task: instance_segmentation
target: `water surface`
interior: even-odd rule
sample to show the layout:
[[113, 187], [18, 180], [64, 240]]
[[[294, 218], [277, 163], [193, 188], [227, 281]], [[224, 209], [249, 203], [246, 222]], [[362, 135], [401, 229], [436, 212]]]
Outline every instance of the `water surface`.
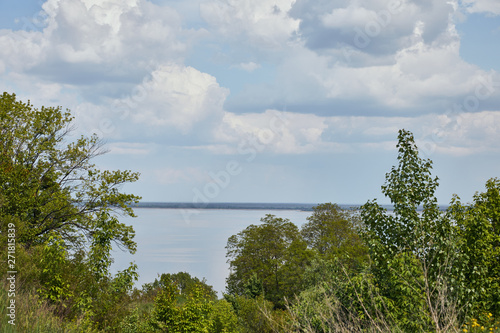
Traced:
[[217, 292], [225, 291], [225, 280], [229, 271], [225, 256], [226, 252], [225, 247], [229, 237], [241, 231], [251, 224], [259, 224], [261, 218], [268, 214], [272, 214], [278, 217], [287, 218], [299, 227], [306, 222], [306, 218], [311, 215], [310, 211], [285, 210], [199, 209], [195, 210], [154, 208], [134, 208], [137, 218], [121, 218], [124, 223], [133, 225], [136, 232], [137, 251], [134, 256], [119, 250], [114, 250], [113, 254], [115, 261], [112, 268], [114, 272], [127, 268], [129, 262], [134, 261], [138, 266], [139, 274], [138, 287], [145, 283], [153, 281], [160, 273], [175, 273], [184, 271], [201, 279], [206, 278], [208, 284], [212, 285]]

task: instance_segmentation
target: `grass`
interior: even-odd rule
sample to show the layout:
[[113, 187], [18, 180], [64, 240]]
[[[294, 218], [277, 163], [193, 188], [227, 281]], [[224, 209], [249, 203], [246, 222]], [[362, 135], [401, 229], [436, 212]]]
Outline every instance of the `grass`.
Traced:
[[0, 289], [0, 311], [1, 315], [0, 326], [0, 332], [5, 333], [23, 333], [27, 332], [34, 333], [63, 333], [82, 332], [78, 328], [78, 322], [66, 323], [59, 317], [53, 314], [53, 308], [47, 302], [41, 301], [35, 292], [16, 292], [15, 298], [16, 311], [15, 326], [7, 322], [11, 319], [7, 315], [7, 309], [10, 299], [5, 284]]

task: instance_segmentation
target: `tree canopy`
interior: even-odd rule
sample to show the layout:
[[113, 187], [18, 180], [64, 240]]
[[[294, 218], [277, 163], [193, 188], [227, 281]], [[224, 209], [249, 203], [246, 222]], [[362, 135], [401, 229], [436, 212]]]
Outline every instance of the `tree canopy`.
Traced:
[[329, 259], [338, 258], [346, 265], [353, 267], [360, 266], [363, 262], [367, 260], [367, 249], [360, 236], [360, 232], [362, 229], [362, 224], [359, 217], [355, 212], [341, 209], [339, 205], [330, 203], [325, 203], [313, 207], [313, 214], [307, 218], [308, 222], [301, 227], [301, 233], [309, 248], [317, 251], [318, 255], [325, 259]]
[[138, 201], [140, 197], [130, 194], [120, 193], [120, 185], [138, 180], [139, 174], [128, 171], [101, 171], [92, 163], [92, 159], [103, 153], [102, 143], [97, 136], [79, 138], [72, 142], [68, 142], [73, 119], [68, 111], [64, 111], [59, 107], [42, 107], [38, 109], [28, 102], [17, 101], [15, 94], [2, 93], [0, 102], [0, 216], [13, 216], [19, 219], [18, 234], [18, 241], [26, 247], [46, 242], [51, 235], [59, 235], [67, 246], [80, 246], [88, 240], [103, 237], [104, 226], [113, 225], [106, 230], [106, 237], [134, 253], [136, 245], [133, 240], [134, 232], [132, 228], [118, 221], [117, 214], [121, 213], [134, 216], [130, 204]]
[[[28, 294], [36, 289], [37, 296], [55, 306], [55, 312], [73, 318], [84, 316], [87, 327], [101, 328], [105, 326], [117, 327], [120, 314], [126, 313], [126, 299], [138, 275], [134, 264], [113, 276], [109, 271], [112, 261], [111, 250], [114, 243], [133, 254], [136, 249], [133, 228], [119, 221], [121, 215], [135, 216], [130, 204], [140, 200], [138, 196], [121, 192], [121, 185], [138, 180], [139, 174], [129, 171], [100, 170], [91, 162], [94, 158], [104, 153], [103, 144], [97, 136], [75, 138], [71, 140], [72, 123], [73, 119], [68, 109], [64, 111], [59, 107], [46, 107], [36, 108], [29, 102], [18, 101], [15, 94], [3, 93], [0, 97], [0, 222], [0, 244], [6, 244], [9, 233], [15, 237], [15, 260], [19, 283]], [[9, 247], [14, 245], [10, 236]]]
[[251, 280], [255, 280], [255, 274], [263, 285], [264, 296], [278, 306], [284, 306], [284, 297], [292, 298], [301, 286], [301, 273], [304, 269], [311, 255], [306, 244], [300, 235], [298, 227], [287, 219], [279, 218], [269, 214], [261, 219], [262, 225], [251, 225], [236, 235], [231, 236], [226, 244], [227, 256], [231, 272], [227, 280], [227, 288], [230, 293], [241, 295], [245, 294]]

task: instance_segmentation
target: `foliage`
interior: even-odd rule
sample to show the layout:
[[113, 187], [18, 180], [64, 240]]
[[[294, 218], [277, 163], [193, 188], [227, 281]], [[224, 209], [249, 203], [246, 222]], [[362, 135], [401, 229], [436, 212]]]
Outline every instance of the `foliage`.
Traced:
[[146, 298], [152, 298], [162, 289], [166, 288], [171, 285], [174, 284], [178, 290], [180, 299], [184, 299], [184, 296], [191, 294], [194, 290], [194, 288], [202, 288], [208, 297], [213, 300], [217, 299], [216, 292], [213, 287], [207, 284], [205, 279], [200, 280], [198, 277], [192, 277], [188, 272], [179, 272], [174, 274], [166, 273], [160, 274], [159, 279], [155, 279], [153, 282], [144, 284], [141, 291]]
[[154, 300], [155, 305], [153, 310], [151, 326], [155, 329], [168, 332], [233, 332], [237, 331], [238, 323], [232, 307], [225, 300], [215, 301], [203, 284], [197, 283], [191, 288], [189, 294], [185, 299], [183, 303], [179, 303], [180, 290], [179, 286], [171, 278], [170, 281], [164, 279], [162, 288], [158, 293]]
[[302, 272], [313, 254], [307, 249], [307, 245], [302, 238], [298, 229], [293, 223], [286, 219], [279, 218], [272, 215], [265, 215], [260, 225], [251, 225], [236, 235], [230, 237], [226, 246], [228, 261], [230, 265], [231, 272], [227, 280], [227, 289], [229, 293], [239, 295], [245, 294], [250, 280], [256, 275], [263, 285], [264, 297], [272, 302], [278, 307], [284, 307], [284, 298], [291, 298], [300, 290], [302, 283]]
[[483, 317], [479, 320], [474, 317], [464, 324], [461, 331], [464, 332], [478, 333], [481, 332], [493, 332], [497, 333], [500, 332], [500, 320], [496, 319], [495, 318], [492, 313], [481, 313], [480, 317]]
[[64, 300], [70, 298], [74, 295], [70, 290], [70, 285], [63, 276], [68, 264], [68, 254], [60, 237], [55, 236], [53, 237], [49, 237], [48, 242], [43, 246], [40, 258], [41, 273], [39, 277], [43, 288], [38, 289], [39, 294], [45, 299], [51, 300], [53, 303], [65, 306]]
[[373, 275], [367, 270], [354, 272], [343, 266], [339, 259], [330, 260], [320, 259], [314, 261], [305, 274], [307, 288], [297, 296], [297, 301], [288, 306], [293, 319], [291, 330], [310, 332], [346, 332], [361, 331], [381, 328], [385, 331], [398, 331], [398, 324], [393, 320], [392, 311], [394, 311], [393, 302], [389, 299], [381, 295]]
[[[48, 333], [79, 333], [81, 332], [92, 333], [96, 332], [83, 317], [76, 318], [72, 321], [65, 320], [59, 316], [54, 314], [55, 310], [53, 305], [47, 301], [40, 298], [36, 292], [30, 292], [22, 291], [16, 293], [16, 326], [7, 323], [4, 317], [0, 321], [0, 332], [7, 333], [23, 333], [27, 332]], [[5, 315], [7, 305], [9, 301], [7, 290], [2, 283], [0, 290], [0, 312]]]
[[458, 294], [463, 286], [460, 271], [463, 256], [457, 249], [458, 235], [450, 220], [440, 211], [434, 194], [438, 186], [438, 179], [431, 176], [432, 161], [419, 158], [412, 133], [401, 129], [398, 138], [398, 167], [394, 167], [386, 176], [386, 182], [382, 187], [382, 191], [391, 201], [394, 207], [392, 216], [374, 200], [366, 203], [361, 209], [362, 219], [366, 226], [365, 239], [369, 247], [372, 261], [371, 267], [382, 296], [392, 300], [395, 308], [393, 312], [402, 328], [407, 331], [431, 330], [446, 331], [456, 320], [456, 307], [460, 298]]
[[[388, 173], [382, 191], [392, 202], [394, 209], [390, 214], [373, 199], [361, 207], [361, 216], [364, 226], [359, 229], [369, 250], [370, 260], [361, 270], [351, 271], [337, 258], [316, 260], [306, 272], [304, 278], [306, 289], [298, 296], [298, 300], [290, 306], [292, 317], [293, 329], [310, 332], [347, 331], [393, 331], [415, 332], [426, 331], [441, 332], [456, 331], [465, 317], [471, 301], [468, 297], [475, 290], [467, 280], [472, 254], [463, 250], [465, 233], [475, 241], [474, 232], [468, 232], [464, 225], [472, 226], [474, 220], [465, 216], [466, 209], [457, 204], [447, 214], [440, 211], [434, 194], [438, 185], [438, 179], [431, 176], [432, 161], [419, 158], [412, 133], [401, 129], [398, 139], [398, 165]], [[491, 281], [491, 270], [484, 268], [482, 272], [487, 272], [480, 281]], [[475, 255], [484, 255], [485, 246], [481, 246], [481, 251], [474, 250]], [[491, 197], [497, 197], [491, 191]], [[495, 230], [491, 227], [486, 230]]]
[[134, 254], [136, 247], [133, 228], [118, 221], [118, 214], [135, 216], [129, 204], [139, 201], [139, 197], [121, 192], [120, 188], [124, 183], [137, 181], [139, 174], [128, 171], [101, 171], [90, 161], [104, 152], [97, 136], [77, 138], [74, 142], [68, 142], [72, 119], [69, 111], [63, 112], [59, 107], [42, 107], [38, 109], [27, 103], [16, 100], [15, 94], [4, 93], [0, 97], [0, 228], [0, 244], [6, 243], [6, 222], [14, 223], [16, 232], [16, 249], [18, 277], [22, 290], [29, 293], [36, 289], [42, 303], [46, 300], [55, 314], [71, 320], [83, 319], [88, 327], [115, 329], [120, 317], [127, 312], [128, 293], [137, 277], [136, 268], [133, 264], [113, 277], [108, 271], [112, 261], [110, 252], [114, 243]]
[[486, 192], [474, 194], [473, 203], [466, 205], [461, 204], [458, 197], [454, 198], [448, 210], [449, 215], [457, 225], [460, 236], [460, 249], [466, 259], [462, 270], [466, 287], [462, 302], [471, 317], [479, 316], [481, 312], [493, 313], [496, 317], [500, 316], [500, 267], [499, 263], [500, 253], [500, 180], [496, 178], [486, 181]]
[[213, 332], [240, 332], [240, 327], [237, 316], [232, 306], [229, 302], [223, 299], [217, 301], [213, 304], [213, 308], [211, 314], [212, 328]]
[[140, 308], [136, 305], [133, 309], [128, 315], [124, 317], [119, 326], [119, 332], [124, 333], [151, 333], [156, 331], [151, 322], [151, 312]]
[[275, 319], [280, 319], [280, 315], [284, 311], [279, 309], [274, 309], [274, 304], [271, 302], [265, 299], [263, 295], [258, 296], [254, 298], [250, 298], [238, 295], [225, 294], [224, 296], [227, 302], [231, 304], [235, 311], [241, 332], [246, 333], [258, 332], [267, 333], [276, 332], [275, 325]]
[[264, 294], [264, 286], [262, 282], [258, 277], [256, 273], [254, 273], [246, 282], [243, 287], [244, 287], [244, 295], [250, 298], [255, 298], [259, 296]]
[[328, 259], [336, 258], [340, 258], [343, 263], [353, 268], [359, 268], [367, 259], [367, 249], [358, 233], [362, 230], [361, 222], [354, 212], [341, 209], [337, 204], [326, 203], [313, 207], [314, 211], [312, 215], [306, 219], [309, 221], [301, 227], [301, 233], [309, 248], [314, 249], [320, 257]]
[[[49, 107], [35, 108], [29, 103], [18, 102], [14, 94], [3, 93], [0, 99], [0, 189], [3, 203], [0, 209], [0, 216], [17, 216], [24, 224], [17, 239], [27, 247], [37, 244], [44, 244], [54, 233], [58, 235], [69, 245], [78, 246], [102, 226], [98, 219], [105, 218], [107, 223], [114, 215], [109, 213], [120, 211], [130, 216], [134, 216], [129, 204], [138, 201], [139, 197], [119, 192], [119, 185], [138, 180], [138, 174], [127, 171], [100, 171], [90, 162], [93, 158], [103, 153], [102, 145], [96, 135], [89, 138], [82, 137], [71, 143], [65, 143], [71, 128], [72, 118], [69, 111], [63, 112], [61, 108]], [[121, 223], [116, 223], [110, 235], [112, 240], [122, 245], [131, 252], [135, 252], [134, 233], [132, 228]]]

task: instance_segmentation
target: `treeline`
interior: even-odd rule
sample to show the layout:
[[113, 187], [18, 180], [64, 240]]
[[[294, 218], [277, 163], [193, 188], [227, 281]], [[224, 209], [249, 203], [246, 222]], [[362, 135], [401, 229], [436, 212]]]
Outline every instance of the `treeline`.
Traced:
[[485, 191], [476, 193], [471, 203], [463, 204], [458, 197], [453, 197], [446, 211], [439, 210], [435, 196], [439, 180], [431, 175], [432, 161], [420, 158], [412, 134], [404, 129], [399, 132], [398, 163], [387, 175], [382, 190], [394, 206], [391, 213], [375, 201], [369, 201], [357, 211], [343, 210], [337, 205], [328, 203], [316, 206], [306, 224], [299, 228], [289, 220], [267, 214], [259, 224], [251, 225], [227, 240], [227, 258], [231, 268], [224, 297], [218, 300], [215, 291], [206, 282], [186, 273], [163, 274], [140, 289], [133, 288], [138, 275], [135, 265], [113, 275], [108, 271], [112, 262], [111, 249], [114, 245], [135, 253], [134, 229], [118, 221], [120, 215], [135, 216], [132, 208], [140, 197], [120, 192], [121, 185], [138, 179], [139, 175], [129, 171], [100, 171], [91, 161], [104, 151], [98, 137], [83, 137], [67, 142], [72, 120], [70, 113], [57, 108], [35, 109], [31, 104], [18, 101], [15, 95], [4, 93], [0, 98], [0, 245], [5, 254], [1, 258], [3, 288], [0, 292], [0, 332], [448, 332], [498, 331], [500, 309], [500, 179], [488, 180]]
[[133, 208], [160, 208], [183, 209], [223, 209], [246, 210], [289, 210], [312, 211], [314, 204], [294, 203], [240, 203], [226, 202], [228, 203], [220, 202], [197, 203], [189, 202], [140, 202], [133, 205]]

